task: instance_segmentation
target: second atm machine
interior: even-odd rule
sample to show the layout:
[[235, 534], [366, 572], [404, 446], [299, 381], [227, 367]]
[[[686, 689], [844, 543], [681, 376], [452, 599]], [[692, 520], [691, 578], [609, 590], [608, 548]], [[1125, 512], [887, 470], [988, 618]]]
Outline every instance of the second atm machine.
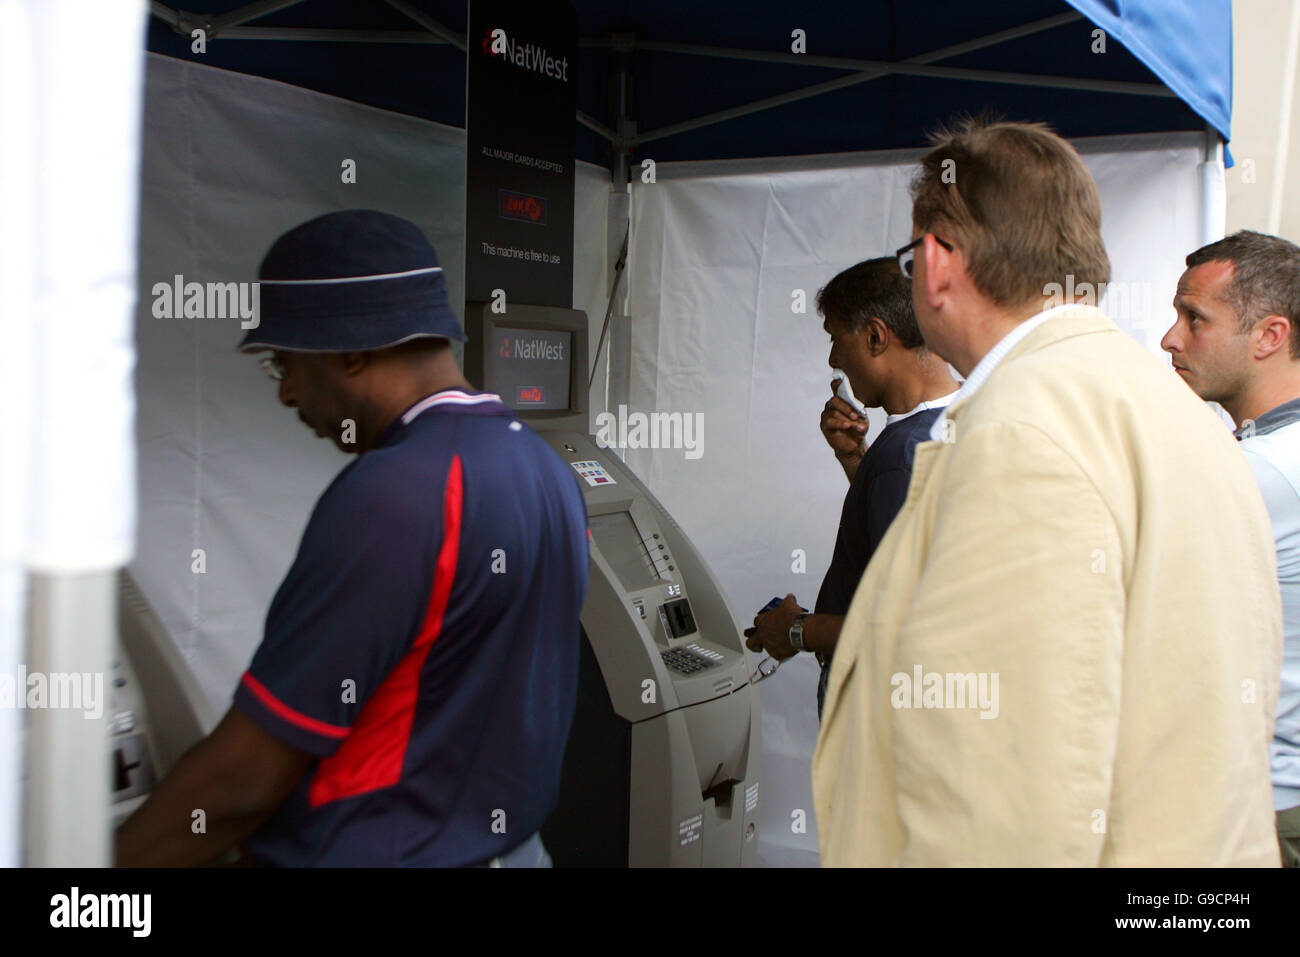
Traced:
[[716, 580], [686, 535], [612, 450], [597, 447], [587, 432], [587, 316], [578, 310], [510, 305], [506, 314], [495, 314], [488, 303], [468, 303], [466, 313], [465, 375], [485, 390], [496, 393], [573, 468], [585, 495], [591, 535], [589, 588], [581, 616], [582, 642], [578, 702], [566, 753], [559, 806], [541, 833], [556, 866], [740, 866], [756, 864], [761, 751], [759, 698], [756, 687], [749, 685], [744, 646]]

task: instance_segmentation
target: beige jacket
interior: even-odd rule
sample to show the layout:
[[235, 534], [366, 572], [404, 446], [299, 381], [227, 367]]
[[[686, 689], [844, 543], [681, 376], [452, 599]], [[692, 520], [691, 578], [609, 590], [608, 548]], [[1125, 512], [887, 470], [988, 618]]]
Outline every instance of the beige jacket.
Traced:
[[812, 774], [824, 865], [1036, 865], [1203, 866], [1279, 865], [1267, 759], [1281, 668], [1281, 617], [1271, 525], [1250, 469], [1229, 431], [1174, 373], [1092, 307], [1077, 307], [1044, 322], [1013, 349], [974, 395], [948, 407], [951, 427], [945, 440], [919, 444], [907, 500], [870, 562], [849, 610], [834, 658]]

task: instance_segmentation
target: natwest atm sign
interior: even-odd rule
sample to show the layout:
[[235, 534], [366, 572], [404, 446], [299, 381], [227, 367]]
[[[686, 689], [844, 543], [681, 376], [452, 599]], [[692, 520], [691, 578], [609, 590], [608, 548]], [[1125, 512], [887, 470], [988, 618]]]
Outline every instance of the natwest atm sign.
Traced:
[[545, 400], [544, 391], [542, 387], [536, 386], [530, 387], [520, 387], [517, 389], [516, 400], [518, 404], [542, 404]]

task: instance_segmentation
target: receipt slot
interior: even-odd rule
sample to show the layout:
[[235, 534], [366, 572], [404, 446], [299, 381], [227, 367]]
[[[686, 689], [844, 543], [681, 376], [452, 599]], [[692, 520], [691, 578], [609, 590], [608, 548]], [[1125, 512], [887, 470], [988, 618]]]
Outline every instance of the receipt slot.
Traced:
[[501, 396], [570, 465], [585, 495], [590, 529], [589, 591], [583, 608], [578, 703], [567, 747], [558, 807], [541, 833], [556, 866], [746, 866], [756, 864], [760, 791], [761, 720], [757, 687], [750, 685], [743, 639], [709, 568], [680, 527], [612, 450], [599, 448], [588, 434], [586, 316], [581, 311], [510, 304], [505, 314], [494, 312], [489, 303], [469, 303], [466, 312], [466, 377]]

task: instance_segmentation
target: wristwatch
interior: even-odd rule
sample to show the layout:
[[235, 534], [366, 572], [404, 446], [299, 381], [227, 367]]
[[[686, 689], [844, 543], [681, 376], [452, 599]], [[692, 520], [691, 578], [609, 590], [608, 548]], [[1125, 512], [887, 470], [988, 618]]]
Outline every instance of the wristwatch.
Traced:
[[796, 652], [802, 652], [806, 651], [803, 639], [803, 631], [804, 619], [808, 616], [805, 614], [799, 614], [790, 627], [788, 633], [788, 638], [789, 642]]

